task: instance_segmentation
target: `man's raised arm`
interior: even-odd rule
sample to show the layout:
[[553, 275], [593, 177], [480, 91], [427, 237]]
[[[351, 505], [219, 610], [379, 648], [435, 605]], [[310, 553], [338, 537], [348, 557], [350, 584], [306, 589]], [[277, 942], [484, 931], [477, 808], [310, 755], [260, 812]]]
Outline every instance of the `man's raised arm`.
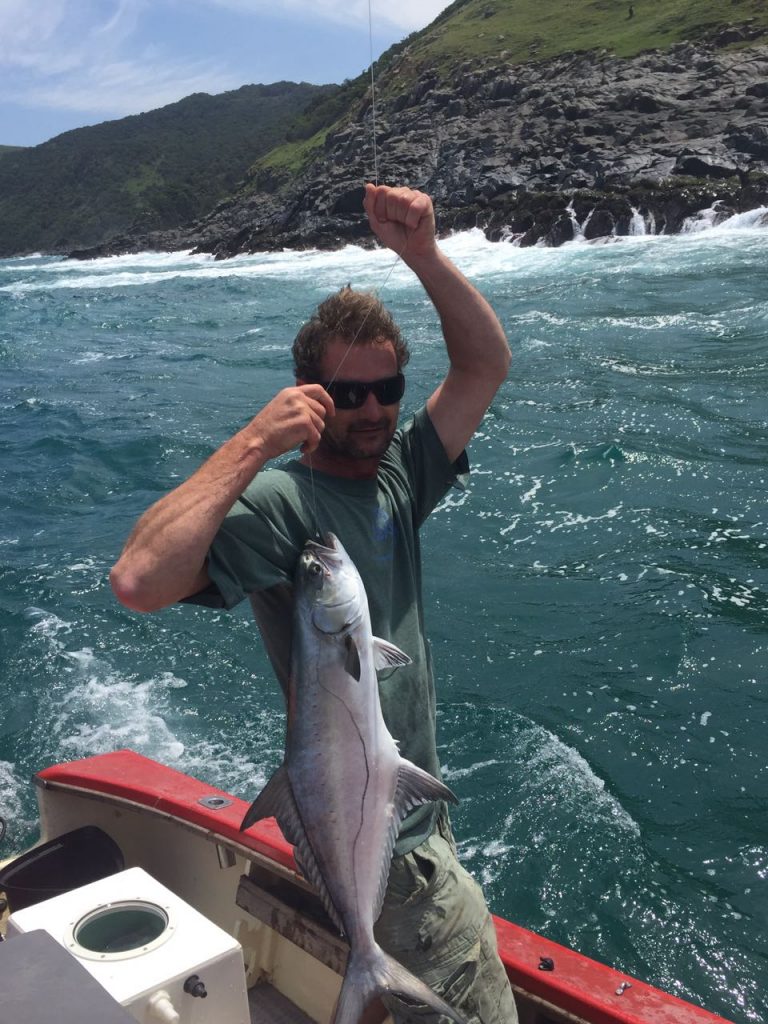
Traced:
[[367, 184], [364, 204], [371, 228], [383, 243], [399, 254], [405, 263], [416, 273], [434, 305], [440, 318], [450, 364], [446, 377], [427, 401], [427, 410], [449, 458], [456, 459], [471, 438], [508, 372], [511, 354], [505, 334], [493, 308], [436, 245], [433, 203], [426, 194], [406, 188], [394, 188]]
[[222, 446], [186, 481], [152, 506], [138, 521], [110, 575], [111, 585], [120, 602], [137, 611], [154, 611], [200, 591], [210, 583], [205, 562], [214, 537], [231, 506], [263, 466], [270, 460], [299, 445], [305, 453], [317, 447], [327, 416], [334, 413], [333, 401], [319, 384], [309, 384], [284, 389], [244, 428]]

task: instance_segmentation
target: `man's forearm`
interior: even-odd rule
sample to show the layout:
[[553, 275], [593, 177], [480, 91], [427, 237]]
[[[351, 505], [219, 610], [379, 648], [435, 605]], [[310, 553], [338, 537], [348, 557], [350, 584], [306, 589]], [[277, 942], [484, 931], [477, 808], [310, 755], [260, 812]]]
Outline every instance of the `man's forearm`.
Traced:
[[511, 357], [509, 346], [503, 329], [493, 309], [481, 294], [440, 250], [436, 248], [434, 256], [410, 259], [406, 250], [403, 259], [420, 279], [440, 318], [451, 367], [455, 371], [487, 382], [489, 386], [498, 387], [506, 377]]
[[122, 554], [112, 571], [110, 581], [116, 595], [122, 603], [137, 611], [153, 611], [173, 603], [201, 588], [206, 583], [205, 563], [209, 548], [230, 507], [264, 464], [261, 447], [239, 433], [218, 450], [193, 476], [153, 505], [140, 519], [129, 537]]
[[266, 462], [299, 446], [306, 452], [312, 452], [319, 442], [326, 416], [334, 414], [333, 402], [320, 384], [309, 384], [284, 389], [254, 417], [249, 424], [229, 440], [186, 481], [151, 507], [139, 520], [110, 576], [112, 586], [120, 602], [137, 611], [154, 611], [206, 587], [208, 580], [205, 562], [209, 548], [229, 509]]

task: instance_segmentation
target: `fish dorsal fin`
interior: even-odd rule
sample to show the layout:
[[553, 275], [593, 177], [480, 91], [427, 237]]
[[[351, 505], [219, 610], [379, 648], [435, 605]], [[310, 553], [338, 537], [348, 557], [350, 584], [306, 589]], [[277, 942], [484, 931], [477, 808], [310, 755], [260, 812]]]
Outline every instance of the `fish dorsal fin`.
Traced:
[[247, 829], [257, 821], [269, 817], [275, 817], [285, 838], [294, 846], [294, 857], [301, 873], [317, 891], [327, 912], [342, 935], [345, 929], [328, 891], [308, 840], [295, 798], [286, 766], [282, 765], [273, 775], [247, 812], [241, 825], [241, 830]]
[[345, 640], [346, 654], [344, 669], [349, 675], [359, 682], [361, 677], [361, 667], [359, 653], [357, 645], [351, 636], [348, 634]]
[[406, 759], [401, 759], [395, 796], [395, 808], [401, 819], [412, 809], [428, 801], [444, 800], [455, 804], [459, 801], [449, 788], [430, 774]]
[[377, 637], [373, 637], [374, 665], [377, 670], [400, 667], [412, 663], [412, 659], [397, 647], [389, 642]]

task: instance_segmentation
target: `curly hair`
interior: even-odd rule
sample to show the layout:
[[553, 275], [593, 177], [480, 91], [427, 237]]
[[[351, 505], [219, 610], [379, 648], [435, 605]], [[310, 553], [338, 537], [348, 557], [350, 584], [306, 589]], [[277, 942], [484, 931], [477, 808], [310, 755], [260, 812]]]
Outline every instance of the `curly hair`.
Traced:
[[348, 343], [373, 344], [389, 341], [394, 345], [398, 370], [402, 370], [410, 358], [410, 352], [393, 317], [373, 293], [353, 290], [348, 284], [320, 303], [311, 319], [302, 326], [295, 339], [292, 350], [296, 377], [300, 380], [319, 381], [320, 368], [328, 343], [337, 339]]

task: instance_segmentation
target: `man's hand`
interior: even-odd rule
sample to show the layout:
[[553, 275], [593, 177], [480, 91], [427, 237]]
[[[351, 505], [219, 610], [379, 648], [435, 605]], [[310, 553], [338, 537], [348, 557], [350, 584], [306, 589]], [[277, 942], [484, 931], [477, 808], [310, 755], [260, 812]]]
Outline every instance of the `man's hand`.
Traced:
[[275, 458], [300, 445], [302, 454], [309, 454], [317, 448], [325, 425], [326, 417], [335, 415], [333, 400], [321, 385], [316, 383], [299, 385], [281, 390], [257, 415], [244, 430], [258, 445], [264, 462]]
[[365, 188], [364, 208], [368, 216], [370, 226], [381, 242], [406, 260], [432, 255], [436, 250], [434, 212], [431, 199], [425, 193], [404, 187], [396, 188], [368, 183]]

